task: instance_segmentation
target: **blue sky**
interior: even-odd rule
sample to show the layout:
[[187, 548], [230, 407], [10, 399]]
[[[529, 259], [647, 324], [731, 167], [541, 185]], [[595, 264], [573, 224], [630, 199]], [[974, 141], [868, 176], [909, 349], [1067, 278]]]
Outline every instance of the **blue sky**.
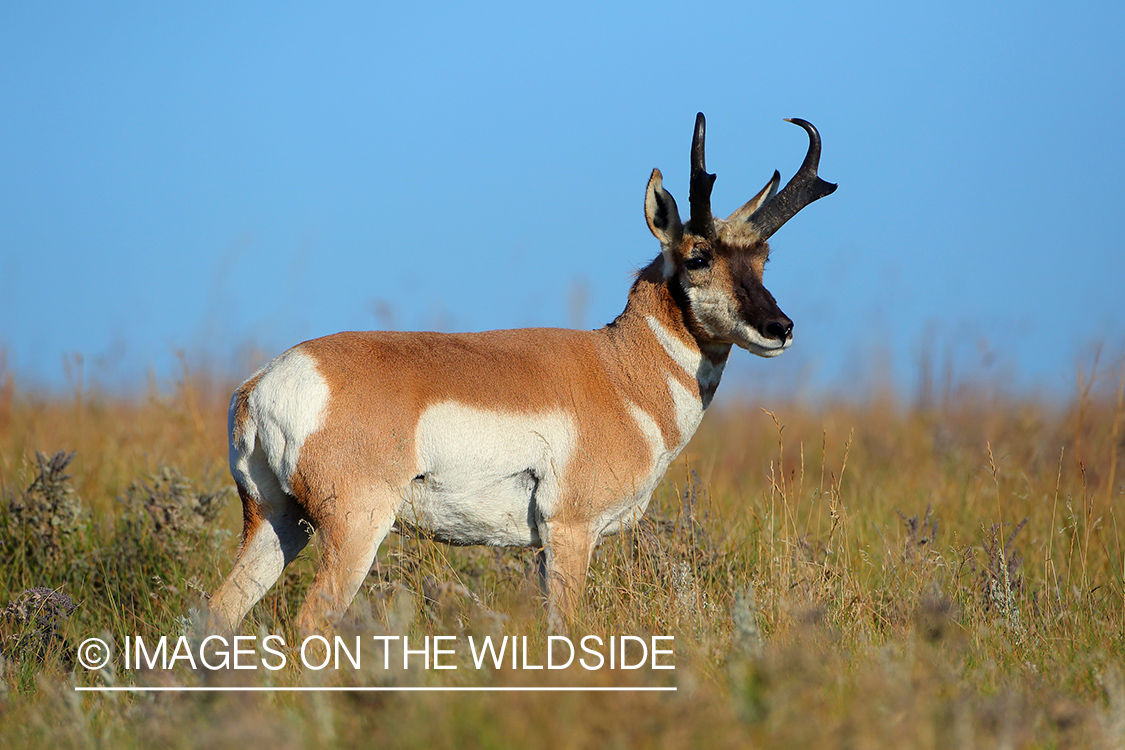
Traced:
[[340, 330], [378, 328], [476, 330], [500, 327], [602, 325], [621, 311], [632, 273], [659, 251], [642, 218], [644, 187], [651, 168], [660, 167], [668, 188], [686, 208], [689, 144], [695, 112], [708, 116], [708, 167], [718, 174], [712, 205], [724, 216], [756, 192], [777, 168], [787, 180], [805, 154], [805, 135], [781, 118], [798, 116], [814, 121], [825, 139], [821, 175], [841, 188], [803, 212], [775, 236], [765, 282], [796, 325], [794, 349], [776, 361], [736, 353], [723, 391], [731, 398], [791, 388], [844, 393], [880, 377], [912, 389], [922, 352], [952, 367], [954, 381], [978, 377], [1018, 390], [1069, 391], [1076, 366], [1103, 342], [1103, 362], [1120, 362], [1125, 336], [1122, 174], [1125, 165], [1125, 11], [1120, 3], [793, 3], [479, 4], [73, 4], [8, 2], [0, 12], [0, 346], [21, 382], [66, 388], [64, 357], [83, 356], [86, 381], [122, 389], [177, 373], [177, 352], [232, 376], [248, 375], [250, 349], [272, 356], [300, 340]]

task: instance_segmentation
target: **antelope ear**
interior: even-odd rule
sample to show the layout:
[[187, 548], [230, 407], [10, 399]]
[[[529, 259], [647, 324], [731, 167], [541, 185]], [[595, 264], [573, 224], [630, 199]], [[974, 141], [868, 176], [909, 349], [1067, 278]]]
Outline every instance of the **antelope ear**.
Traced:
[[660, 241], [663, 251], [676, 246], [682, 237], [683, 229], [675, 199], [663, 188], [661, 171], [654, 169], [648, 182], [645, 200], [645, 217], [651, 232]]
[[775, 196], [778, 190], [780, 179], [780, 173], [775, 171], [773, 177], [761, 191], [749, 201], [729, 216], [726, 220], [726, 224], [731, 224], [744, 222]]

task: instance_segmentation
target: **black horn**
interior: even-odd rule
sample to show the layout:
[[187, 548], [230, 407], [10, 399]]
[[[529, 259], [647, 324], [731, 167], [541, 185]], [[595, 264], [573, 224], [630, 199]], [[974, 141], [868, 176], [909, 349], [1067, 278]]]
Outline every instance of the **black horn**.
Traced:
[[[746, 220], [749, 229], [760, 239], [767, 239], [804, 207], [836, 190], [837, 185], [822, 180], [817, 174], [821, 151], [821, 140], [817, 129], [809, 122], [799, 118], [789, 118], [785, 120], [804, 128], [810, 139], [808, 151], [799, 170], [781, 191]], [[695, 208], [693, 196], [692, 209], [694, 222]], [[695, 189], [693, 168], [692, 191]]]
[[710, 203], [712, 189], [716, 176], [706, 172], [705, 161], [705, 118], [702, 112], [697, 114], [691, 150], [691, 164], [689, 193], [690, 211], [690, 233], [709, 238], [713, 233], [713, 222]]

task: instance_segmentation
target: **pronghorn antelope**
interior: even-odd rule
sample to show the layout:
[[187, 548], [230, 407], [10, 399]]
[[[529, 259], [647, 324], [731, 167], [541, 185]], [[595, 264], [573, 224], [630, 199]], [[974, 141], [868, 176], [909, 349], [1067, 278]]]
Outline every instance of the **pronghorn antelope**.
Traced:
[[779, 355], [791, 345], [793, 324], [761, 282], [771, 235], [805, 206], [837, 188], [816, 176], [822, 142], [816, 129], [803, 119], [788, 120], [806, 131], [811, 142], [800, 170], [780, 193], [778, 172], [755, 197], [724, 220], [711, 216], [710, 197], [715, 176], [706, 172], [704, 158], [705, 119], [698, 114], [691, 148], [690, 219], [684, 225], [657, 169], [648, 180], [644, 208], [648, 225], [662, 252], [636, 276], [623, 313], [598, 331], [532, 329], [453, 334], [422, 332], [345, 332], [301, 343], [266, 365], [234, 392], [229, 413], [230, 465], [244, 507], [243, 541], [234, 569], [211, 600], [212, 626], [232, 631], [309, 541], [308, 525], [320, 534], [324, 557], [297, 619], [299, 627], [310, 630], [340, 618], [368, 574], [380, 544], [396, 522], [452, 543], [542, 547], [541, 568], [551, 624], [560, 625], [582, 595], [592, 551], [602, 536], [630, 525], [643, 513], [658, 482], [696, 430], [718, 384], [733, 344], [765, 358]]

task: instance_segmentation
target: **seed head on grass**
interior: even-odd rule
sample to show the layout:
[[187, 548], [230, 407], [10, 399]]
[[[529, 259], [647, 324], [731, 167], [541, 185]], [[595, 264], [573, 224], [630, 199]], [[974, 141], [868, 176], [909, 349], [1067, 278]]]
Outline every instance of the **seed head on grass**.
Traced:
[[908, 517], [900, 511], [896, 511], [903, 522], [906, 534], [903, 544], [903, 561], [908, 564], [925, 555], [927, 551], [932, 550], [939, 534], [939, 523], [933, 516], [932, 505], [928, 503], [924, 514], [920, 519], [918, 515]]

